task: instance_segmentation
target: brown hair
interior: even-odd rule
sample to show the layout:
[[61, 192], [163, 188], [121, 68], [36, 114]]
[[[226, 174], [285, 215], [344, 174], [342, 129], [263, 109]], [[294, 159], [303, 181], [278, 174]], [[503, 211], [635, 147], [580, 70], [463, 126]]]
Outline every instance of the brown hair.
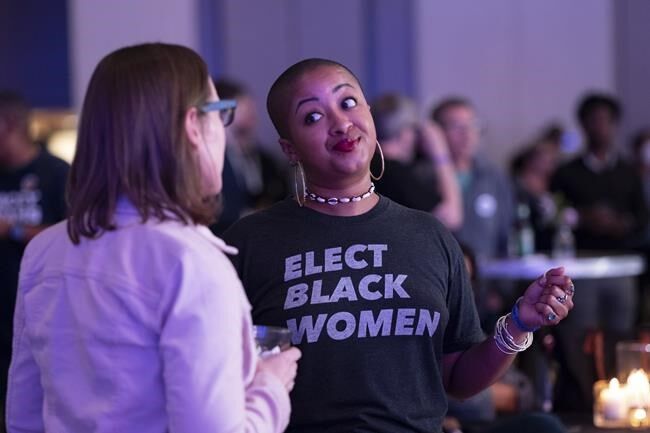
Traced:
[[449, 97], [444, 99], [431, 109], [430, 118], [439, 125], [443, 126], [445, 114], [448, 110], [455, 108], [462, 107], [473, 109], [473, 105], [466, 99], [461, 97], [457, 97]]
[[78, 243], [81, 237], [96, 238], [106, 231], [116, 229], [113, 218], [118, 199], [123, 196], [134, 205], [144, 222], [153, 217], [160, 220], [177, 220], [187, 224], [208, 224], [213, 220], [216, 210], [214, 201], [206, 200], [202, 193], [202, 177], [198, 158], [191, 149], [184, 127], [185, 116], [188, 109], [206, 102], [209, 97], [209, 77], [206, 64], [193, 50], [182, 46], [156, 43], [122, 48], [110, 54], [100, 61], [91, 78], [83, 104], [75, 157], [71, 167], [66, 196], [69, 206], [68, 233], [73, 243]]
[[387, 93], [380, 96], [371, 103], [372, 109], [371, 113], [373, 118], [377, 134], [377, 139], [380, 141], [395, 139], [404, 130], [408, 128], [413, 128], [417, 125], [418, 119], [417, 110], [412, 100], [405, 96], [395, 93]]
[[289, 107], [290, 99], [287, 94], [292, 84], [305, 74], [321, 67], [330, 67], [342, 69], [351, 75], [360, 87], [360, 82], [354, 73], [342, 64], [332, 60], [317, 58], [308, 58], [294, 64], [288, 68], [275, 80], [270, 89], [267, 98], [267, 109], [273, 124], [281, 138], [289, 138], [288, 128], [286, 118]]

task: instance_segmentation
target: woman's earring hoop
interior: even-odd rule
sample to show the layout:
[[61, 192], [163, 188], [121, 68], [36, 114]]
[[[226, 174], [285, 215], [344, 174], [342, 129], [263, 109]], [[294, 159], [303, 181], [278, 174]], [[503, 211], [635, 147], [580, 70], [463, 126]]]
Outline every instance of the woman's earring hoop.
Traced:
[[373, 180], [377, 181], [381, 179], [383, 176], [385, 169], [385, 162], [383, 153], [382, 149], [378, 140], [376, 140], [377, 148], [379, 151], [381, 163], [381, 170], [379, 175], [377, 176], [376, 176], [372, 174], [374, 173], [370, 172], [370, 176]]
[[306, 194], [306, 185], [305, 180], [304, 171], [300, 162], [296, 161], [292, 164], [294, 168], [294, 179], [295, 199], [301, 208], [304, 206]]

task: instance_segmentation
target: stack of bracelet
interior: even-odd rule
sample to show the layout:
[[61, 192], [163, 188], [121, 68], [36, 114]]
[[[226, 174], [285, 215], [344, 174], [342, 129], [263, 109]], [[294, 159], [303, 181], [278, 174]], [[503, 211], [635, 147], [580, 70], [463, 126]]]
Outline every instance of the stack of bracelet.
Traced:
[[495, 328], [494, 339], [498, 348], [502, 353], [510, 355], [523, 351], [530, 347], [533, 341], [533, 332], [527, 332], [524, 342], [520, 344], [515, 341], [514, 338], [507, 329], [506, 322], [507, 317], [511, 315], [511, 313], [506, 314], [498, 319]]
[[517, 328], [524, 332], [533, 332], [537, 331], [540, 327], [531, 327], [533, 328], [527, 326], [520, 320], [519, 315], [519, 303], [522, 301], [523, 297], [518, 298], [513, 307], [511, 313], [511, 318]]

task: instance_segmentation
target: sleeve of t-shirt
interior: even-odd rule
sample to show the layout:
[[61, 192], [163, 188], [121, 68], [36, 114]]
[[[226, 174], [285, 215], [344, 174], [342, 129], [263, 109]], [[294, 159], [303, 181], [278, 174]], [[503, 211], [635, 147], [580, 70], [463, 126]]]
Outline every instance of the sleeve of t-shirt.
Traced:
[[449, 280], [449, 288], [447, 298], [447, 306], [449, 313], [449, 321], [445, 333], [443, 345], [443, 353], [452, 353], [466, 350], [472, 345], [483, 341], [485, 336], [480, 326], [480, 322], [471, 285], [460, 247], [454, 242], [448, 242], [451, 253], [451, 266]]

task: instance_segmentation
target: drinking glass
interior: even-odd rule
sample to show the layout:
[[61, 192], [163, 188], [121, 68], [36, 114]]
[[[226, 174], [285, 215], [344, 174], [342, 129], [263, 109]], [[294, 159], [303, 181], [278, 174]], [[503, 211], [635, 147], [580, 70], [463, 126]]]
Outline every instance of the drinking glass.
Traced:
[[281, 327], [260, 325], [254, 325], [254, 335], [258, 353], [262, 356], [275, 354], [288, 349], [291, 345], [291, 332], [289, 329]]

